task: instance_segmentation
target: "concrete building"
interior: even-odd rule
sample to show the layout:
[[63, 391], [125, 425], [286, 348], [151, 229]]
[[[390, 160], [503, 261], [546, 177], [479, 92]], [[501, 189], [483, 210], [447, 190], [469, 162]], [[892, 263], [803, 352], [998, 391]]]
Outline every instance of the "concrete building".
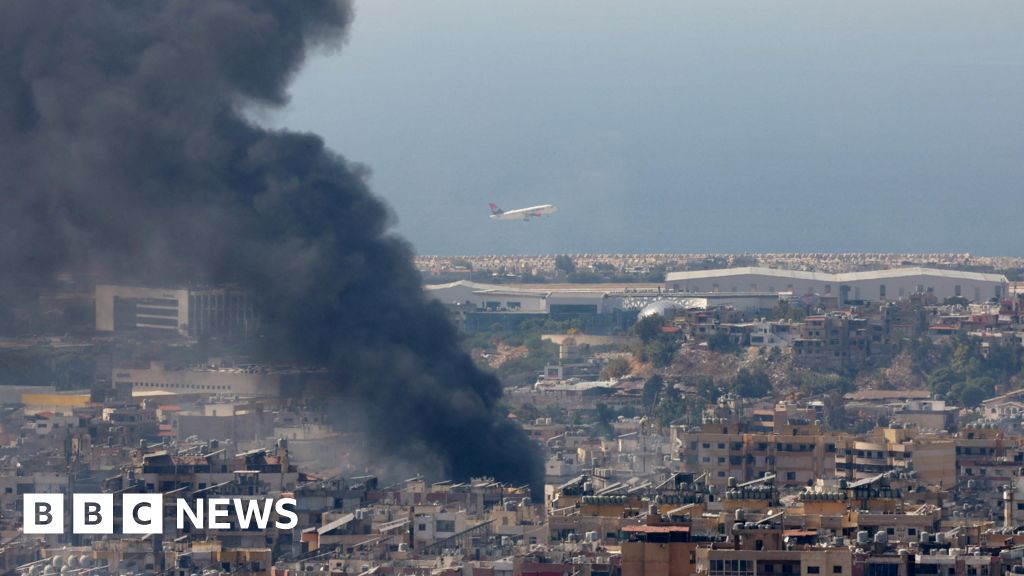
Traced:
[[833, 475], [838, 438], [823, 432], [819, 424], [803, 421], [790, 420], [771, 433], [748, 433], [742, 423], [711, 419], [698, 428], [674, 425], [671, 429], [673, 444], [679, 447], [679, 458], [681, 469], [685, 473], [708, 474], [709, 482], [724, 488], [730, 477], [741, 482], [755, 480], [774, 473], [780, 485], [799, 486], [818, 478]]
[[861, 363], [874, 354], [880, 353], [883, 337], [881, 325], [871, 324], [864, 318], [855, 317], [846, 313], [835, 312], [820, 316], [808, 316], [800, 326], [799, 337], [792, 339], [792, 345], [796, 362], [803, 365], [835, 367]]
[[467, 311], [477, 311], [546, 314], [596, 314], [609, 313], [621, 307], [621, 298], [612, 298], [607, 290], [591, 288], [582, 285], [578, 288], [560, 288], [552, 289], [541, 284], [535, 289], [516, 288], [465, 281], [459, 281], [448, 284], [425, 286], [428, 296], [447, 305], [457, 307]]
[[916, 267], [836, 274], [754, 267], [743, 267], [727, 269], [675, 272], [666, 275], [666, 290], [677, 292], [788, 292], [795, 296], [816, 295], [837, 297], [840, 304], [852, 301], [882, 301], [902, 299], [916, 293], [932, 294], [941, 301], [948, 298], [958, 297], [975, 302], [984, 302], [993, 298], [1000, 299], [1007, 294], [1008, 281], [1004, 275]]
[[838, 576], [847, 576], [852, 574], [852, 554], [849, 548], [824, 548], [793, 550], [724, 549], [699, 548], [696, 554], [697, 574], [712, 576], [742, 576], [775, 575], [809, 576], [827, 574]]
[[923, 434], [913, 427], [877, 428], [870, 437], [862, 439], [848, 438], [843, 441], [835, 457], [836, 475], [853, 480], [865, 480], [893, 470], [914, 471], [917, 479], [922, 485], [938, 487], [954, 486], [957, 478], [956, 457], [956, 446], [952, 439], [943, 435]]
[[207, 336], [246, 336], [256, 327], [256, 308], [254, 298], [246, 291], [229, 288], [205, 288], [201, 289], [183, 288], [139, 287], [114, 285], [97, 285], [95, 289], [95, 314], [96, 330], [102, 332], [119, 332], [145, 330], [196, 338]]
[[301, 385], [306, 372], [298, 369], [279, 369], [272, 367], [253, 365], [230, 367], [216, 365], [181, 368], [172, 368], [158, 362], [153, 362], [147, 367], [115, 367], [112, 372], [114, 387], [129, 386], [133, 393], [141, 391], [163, 391], [175, 393], [218, 395], [234, 395], [246, 397], [278, 397], [289, 387]]
[[927, 428], [937, 430], [955, 430], [959, 408], [947, 405], [944, 400], [927, 399], [929, 400], [911, 400], [896, 408], [893, 413], [893, 422], [897, 422], [916, 425], [921, 428]]
[[696, 551], [699, 545], [709, 545], [705, 542], [691, 540], [689, 526], [635, 525], [623, 527], [624, 540], [621, 545], [622, 555], [621, 566], [622, 576], [692, 576], [696, 571]]

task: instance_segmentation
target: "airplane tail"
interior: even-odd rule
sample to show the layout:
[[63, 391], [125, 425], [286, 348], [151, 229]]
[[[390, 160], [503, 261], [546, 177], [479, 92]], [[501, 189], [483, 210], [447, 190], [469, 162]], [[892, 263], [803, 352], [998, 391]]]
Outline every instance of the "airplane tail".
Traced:
[[498, 215], [503, 213], [504, 211], [497, 206], [497, 205], [493, 203], [489, 203], [490, 210], [492, 215]]

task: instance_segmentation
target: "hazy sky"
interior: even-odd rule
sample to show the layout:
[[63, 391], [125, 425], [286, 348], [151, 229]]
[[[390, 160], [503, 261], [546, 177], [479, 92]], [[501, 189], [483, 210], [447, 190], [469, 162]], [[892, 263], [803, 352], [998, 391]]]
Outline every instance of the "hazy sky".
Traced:
[[[422, 254], [697, 251], [968, 251], [980, 254], [1024, 254], [1024, 1], [880, 1], [484, 0], [357, 0], [357, 14], [348, 43], [340, 52], [312, 59], [295, 82], [290, 107], [266, 119], [271, 124], [320, 133], [335, 151], [372, 167], [371, 184], [399, 216], [397, 228]], [[526, 223], [489, 221], [487, 203], [513, 208], [550, 202], [560, 207], [553, 218]]]

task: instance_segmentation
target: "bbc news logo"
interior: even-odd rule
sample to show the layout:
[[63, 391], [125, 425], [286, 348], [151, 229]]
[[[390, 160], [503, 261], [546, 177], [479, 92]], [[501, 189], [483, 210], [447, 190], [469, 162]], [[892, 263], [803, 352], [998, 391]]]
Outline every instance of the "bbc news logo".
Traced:
[[[181, 498], [175, 500], [175, 516], [177, 530], [185, 530], [189, 525], [193, 529], [232, 530], [232, 515], [239, 529], [267, 529], [273, 517], [276, 529], [288, 530], [297, 526], [296, 500], [292, 498], [266, 499], [222, 498], [198, 499], [193, 505]], [[71, 518], [73, 534], [114, 534], [116, 508], [113, 494], [83, 494], [72, 494]], [[121, 533], [141, 535], [164, 533], [164, 498], [162, 494], [122, 494], [121, 499]], [[61, 494], [25, 494], [23, 509], [23, 534], [62, 534], [65, 530], [64, 511], [65, 497]]]

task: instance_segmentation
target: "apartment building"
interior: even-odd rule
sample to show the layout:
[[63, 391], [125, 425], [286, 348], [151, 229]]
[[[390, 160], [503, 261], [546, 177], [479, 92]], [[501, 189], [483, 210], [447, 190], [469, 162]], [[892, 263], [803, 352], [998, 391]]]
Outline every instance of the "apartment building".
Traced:
[[792, 347], [795, 361], [800, 364], [818, 367], [839, 367], [864, 363], [870, 356], [882, 354], [885, 338], [883, 328], [880, 324], [870, 323], [867, 319], [845, 312], [834, 312], [823, 315], [806, 317], [799, 328], [799, 336], [792, 339]]
[[750, 432], [747, 423], [715, 418], [707, 421], [700, 427], [673, 426], [671, 432], [675, 445], [680, 447], [678, 456], [682, 472], [710, 475], [711, 482], [723, 486], [730, 477], [744, 483], [774, 473], [781, 485], [794, 486], [803, 485], [818, 478], [834, 475], [835, 456], [839, 440], [837, 436], [824, 432], [820, 423], [799, 419], [791, 419], [781, 425], [775, 424], [773, 432]]

